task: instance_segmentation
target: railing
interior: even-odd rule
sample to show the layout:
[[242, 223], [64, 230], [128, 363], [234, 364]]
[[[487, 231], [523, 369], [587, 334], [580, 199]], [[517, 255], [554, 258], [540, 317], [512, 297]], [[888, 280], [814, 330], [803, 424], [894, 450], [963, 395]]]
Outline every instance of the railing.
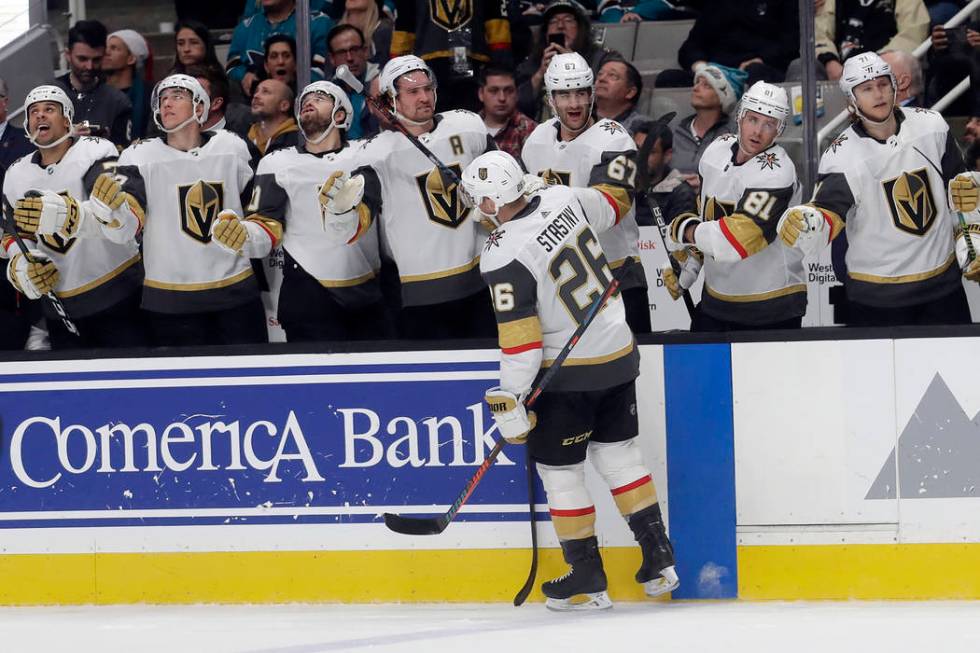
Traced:
[[[825, 139], [835, 134], [838, 129], [848, 118], [849, 113], [846, 109], [836, 116], [819, 130], [816, 141], [818, 148]], [[944, 109], [970, 87], [970, 81], [967, 77], [935, 104], [931, 109], [939, 111]], [[972, 13], [980, 8], [980, 0], [973, 0], [943, 25], [947, 29], [956, 27], [969, 18]], [[920, 44], [912, 53], [917, 58], [921, 58], [931, 47], [931, 36]]]

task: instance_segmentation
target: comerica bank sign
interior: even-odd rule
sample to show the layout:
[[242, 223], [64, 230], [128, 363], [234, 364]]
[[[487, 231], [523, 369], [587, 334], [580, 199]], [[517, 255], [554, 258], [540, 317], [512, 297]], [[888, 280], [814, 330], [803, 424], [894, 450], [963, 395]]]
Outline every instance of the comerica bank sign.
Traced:
[[[496, 429], [481, 400], [485, 389], [494, 383], [497, 363], [479, 362], [467, 364], [354, 365], [295, 368], [160, 370], [6, 377], [0, 388], [0, 527], [12, 527], [23, 521], [97, 518], [110, 524], [138, 513], [142, 520], [163, 509], [170, 520], [198, 516], [203, 508], [219, 519], [223, 508], [240, 517], [242, 508], [264, 509], [249, 518], [264, 514], [305, 519], [328, 516], [335, 521], [351, 516], [367, 522], [390, 508], [436, 506], [451, 498], [493, 446]], [[526, 506], [523, 452], [517, 447], [507, 450], [472, 500], [474, 504]], [[480, 513], [479, 519], [493, 519], [492, 511]]]

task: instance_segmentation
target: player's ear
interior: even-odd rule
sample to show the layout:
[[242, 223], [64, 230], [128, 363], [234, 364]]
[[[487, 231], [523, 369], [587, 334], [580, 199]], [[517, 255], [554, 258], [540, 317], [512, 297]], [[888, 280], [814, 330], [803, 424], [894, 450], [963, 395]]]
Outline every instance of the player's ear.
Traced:
[[334, 117], [334, 121], [337, 125], [346, 121], [347, 114], [346, 109], [340, 108], [335, 112]]

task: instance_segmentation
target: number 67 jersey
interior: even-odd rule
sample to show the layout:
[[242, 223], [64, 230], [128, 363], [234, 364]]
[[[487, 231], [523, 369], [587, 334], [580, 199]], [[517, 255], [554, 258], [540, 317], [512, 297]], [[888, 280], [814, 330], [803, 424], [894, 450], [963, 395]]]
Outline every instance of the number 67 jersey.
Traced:
[[[488, 236], [479, 268], [491, 291], [501, 351], [501, 387], [518, 395], [528, 390], [540, 370], [550, 366], [612, 278], [596, 232], [605, 231], [616, 223], [616, 214], [606, 198], [595, 189], [551, 186], [533, 196], [527, 207]], [[638, 375], [639, 355], [626, 320], [623, 299], [617, 294], [611, 297], [570, 353], [548, 390], [575, 391], [601, 390], [629, 382]]]

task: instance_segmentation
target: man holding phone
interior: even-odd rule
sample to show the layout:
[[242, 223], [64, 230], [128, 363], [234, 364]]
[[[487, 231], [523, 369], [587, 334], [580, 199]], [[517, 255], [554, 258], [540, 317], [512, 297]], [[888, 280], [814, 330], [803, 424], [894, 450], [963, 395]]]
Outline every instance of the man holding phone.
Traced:
[[132, 139], [132, 104], [125, 94], [105, 83], [102, 73], [102, 63], [106, 49], [107, 29], [101, 22], [92, 20], [78, 21], [68, 32], [68, 48], [65, 53], [70, 72], [54, 80], [55, 84], [64, 90], [74, 105], [76, 126], [73, 132], [77, 137], [92, 136], [107, 138], [119, 147], [125, 147]]
[[576, 0], [553, 0], [546, 8], [542, 17], [543, 23], [542, 38], [537, 48], [517, 69], [518, 93], [518, 108], [522, 113], [540, 121], [547, 118], [544, 100], [544, 75], [554, 55], [576, 52], [583, 56], [595, 72], [606, 51], [596, 47], [591, 38], [591, 23], [585, 10]]

